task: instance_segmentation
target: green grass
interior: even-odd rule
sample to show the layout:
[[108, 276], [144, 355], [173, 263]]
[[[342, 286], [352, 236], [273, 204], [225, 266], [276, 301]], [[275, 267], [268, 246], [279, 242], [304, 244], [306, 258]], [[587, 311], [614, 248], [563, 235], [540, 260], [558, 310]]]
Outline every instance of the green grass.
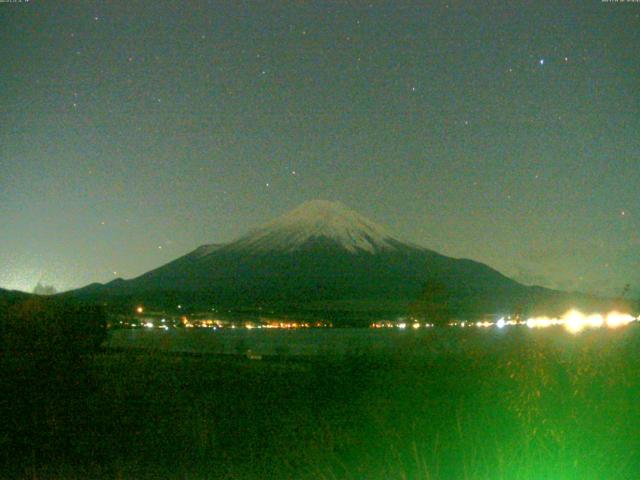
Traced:
[[412, 355], [424, 345], [414, 341], [394, 355], [357, 354], [336, 358], [270, 359], [251, 361], [238, 357], [169, 354], [158, 351], [105, 351], [91, 359], [92, 387], [76, 406], [72, 439], [58, 450], [35, 445], [21, 460], [5, 464], [6, 478], [213, 479], [394, 479], [570, 480], [635, 479], [640, 476], [640, 333], [635, 326], [622, 332], [594, 331], [573, 338], [558, 331], [537, 332], [519, 331], [495, 337], [495, 348], [486, 348], [486, 341], [477, 341], [478, 331], [461, 339], [465, 351], [426, 358]]

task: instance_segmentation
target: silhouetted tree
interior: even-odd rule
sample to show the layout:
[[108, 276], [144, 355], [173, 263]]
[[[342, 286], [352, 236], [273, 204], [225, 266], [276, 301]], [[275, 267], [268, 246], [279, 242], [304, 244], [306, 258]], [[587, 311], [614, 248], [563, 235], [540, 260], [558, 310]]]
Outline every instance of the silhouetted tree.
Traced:
[[628, 282], [624, 287], [622, 292], [621, 297], [622, 298], [624, 299], [626, 297], [630, 290], [631, 286]]
[[56, 288], [52, 285], [46, 285], [39, 282], [38, 283], [34, 288], [33, 291], [34, 294], [39, 295], [53, 295], [57, 293], [57, 292]]

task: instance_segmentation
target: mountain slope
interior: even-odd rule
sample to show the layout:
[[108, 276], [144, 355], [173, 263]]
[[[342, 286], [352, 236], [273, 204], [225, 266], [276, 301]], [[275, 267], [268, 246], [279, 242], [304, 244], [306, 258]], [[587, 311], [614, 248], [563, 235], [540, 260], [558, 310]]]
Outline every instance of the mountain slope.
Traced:
[[[94, 284], [71, 293], [94, 298], [126, 299], [149, 302], [165, 308], [185, 303], [204, 308], [212, 304], [234, 307], [256, 308], [266, 306], [285, 312], [306, 310], [359, 309], [371, 312], [407, 311], [428, 297], [429, 301], [444, 302], [453, 314], [470, 314], [509, 311], [544, 301], [560, 299], [562, 294], [538, 287], [525, 287], [483, 264], [471, 260], [450, 258], [430, 250], [398, 240], [379, 226], [339, 203], [318, 200], [306, 203], [266, 225], [230, 243], [221, 245], [205, 245], [180, 258], [131, 280], [118, 279], [105, 285]], [[432, 298], [435, 290], [441, 298]]]

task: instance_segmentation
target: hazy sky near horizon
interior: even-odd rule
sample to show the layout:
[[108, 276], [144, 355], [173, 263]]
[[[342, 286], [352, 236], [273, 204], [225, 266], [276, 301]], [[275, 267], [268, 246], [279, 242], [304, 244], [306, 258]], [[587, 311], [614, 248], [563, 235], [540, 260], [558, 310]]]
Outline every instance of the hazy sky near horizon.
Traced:
[[311, 198], [339, 200], [403, 238], [449, 255], [477, 259], [523, 282], [588, 292], [619, 293], [627, 282], [640, 292], [640, 4], [587, 1], [300, 2], [210, 1], [33, 1], [0, 5], [0, 287], [29, 290], [39, 281], [64, 289], [138, 275], [207, 243], [226, 242]]

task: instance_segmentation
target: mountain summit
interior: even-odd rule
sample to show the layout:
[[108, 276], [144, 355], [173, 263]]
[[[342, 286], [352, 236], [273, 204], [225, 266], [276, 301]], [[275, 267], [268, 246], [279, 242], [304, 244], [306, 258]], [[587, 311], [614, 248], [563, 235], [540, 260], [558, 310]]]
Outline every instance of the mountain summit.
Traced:
[[401, 243], [395, 239], [380, 226], [340, 203], [323, 200], [315, 200], [306, 202], [261, 228], [254, 231], [228, 245], [226, 249], [230, 251], [241, 251], [253, 253], [284, 252], [293, 252], [310, 248], [321, 243], [332, 244], [352, 253], [365, 252], [372, 253], [397, 250]]

